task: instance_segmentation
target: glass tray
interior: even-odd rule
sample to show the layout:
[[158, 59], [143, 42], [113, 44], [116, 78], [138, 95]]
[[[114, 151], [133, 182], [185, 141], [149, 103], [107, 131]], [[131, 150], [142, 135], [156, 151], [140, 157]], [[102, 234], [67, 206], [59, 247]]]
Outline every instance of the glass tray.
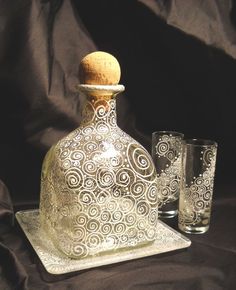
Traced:
[[50, 239], [47, 238], [39, 229], [39, 209], [31, 210], [18, 211], [16, 214], [16, 218], [21, 227], [41, 261], [47, 271], [52, 274], [63, 274], [104, 265], [130, 260], [149, 256], [163, 253], [179, 249], [185, 248], [190, 246], [191, 242], [190, 240], [161, 221], [158, 221], [157, 230], [157, 235], [155, 240], [152, 244], [138, 248], [131, 248], [126, 250], [103, 254], [99, 256], [94, 256], [76, 260], [66, 256], [56, 249]]

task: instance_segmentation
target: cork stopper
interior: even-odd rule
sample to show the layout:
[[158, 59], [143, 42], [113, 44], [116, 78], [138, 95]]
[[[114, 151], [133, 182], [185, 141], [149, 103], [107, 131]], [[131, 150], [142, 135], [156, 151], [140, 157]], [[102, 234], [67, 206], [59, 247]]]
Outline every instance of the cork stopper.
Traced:
[[96, 51], [85, 56], [82, 60], [79, 67], [79, 78], [81, 84], [96, 85], [117, 85], [119, 82], [121, 74], [120, 66], [116, 58], [110, 54], [106, 52], [100, 51]]

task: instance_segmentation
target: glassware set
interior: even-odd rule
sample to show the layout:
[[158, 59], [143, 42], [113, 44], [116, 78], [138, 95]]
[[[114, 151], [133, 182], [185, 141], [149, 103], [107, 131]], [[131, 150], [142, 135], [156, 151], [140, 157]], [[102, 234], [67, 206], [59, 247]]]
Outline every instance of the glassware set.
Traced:
[[[147, 150], [138, 142], [118, 127], [116, 119], [116, 96], [125, 89], [123, 85], [118, 84], [120, 77], [120, 67], [118, 61], [110, 54], [98, 51], [87, 55], [82, 60], [79, 66], [79, 84], [77, 88], [80, 94], [84, 95], [85, 99], [80, 126], [53, 145], [47, 153], [42, 164], [40, 199], [39, 209], [17, 212], [16, 216], [19, 223], [48, 272], [55, 274], [61, 274], [84, 269], [138, 258], [189, 247], [192, 242], [158, 219], [158, 209], [159, 199], [157, 175], [154, 163]], [[177, 183], [175, 180], [170, 184], [174, 199], [176, 194], [172, 188]], [[168, 155], [171, 160], [174, 153], [170, 150]]]
[[172, 131], [158, 131], [152, 133], [152, 156], [157, 172], [157, 180], [159, 196], [159, 218], [172, 218], [178, 215], [178, 226], [180, 230], [186, 233], [205, 233], [209, 228], [211, 212], [213, 191], [216, 160], [217, 148], [217, 144], [215, 141], [203, 139], [184, 139], [184, 134]]
[[116, 120], [116, 96], [124, 90], [124, 85], [119, 85], [120, 69], [118, 61], [110, 54], [98, 51], [88, 55], [80, 62], [78, 91], [86, 97], [80, 126], [75, 130], [52, 146], [46, 155], [42, 166], [41, 179], [40, 204], [39, 209], [16, 212], [16, 218], [39, 257], [48, 272], [54, 274], [61, 274], [162, 253], [188, 247], [192, 244], [190, 240], [164, 223], [160, 218], [172, 218], [178, 215], [179, 221], [179, 229], [188, 233], [202, 233], [207, 231], [209, 227], [217, 146], [216, 142], [198, 139], [185, 140], [181, 132], [161, 131], [152, 133], [152, 155], [138, 142], [118, 127]]

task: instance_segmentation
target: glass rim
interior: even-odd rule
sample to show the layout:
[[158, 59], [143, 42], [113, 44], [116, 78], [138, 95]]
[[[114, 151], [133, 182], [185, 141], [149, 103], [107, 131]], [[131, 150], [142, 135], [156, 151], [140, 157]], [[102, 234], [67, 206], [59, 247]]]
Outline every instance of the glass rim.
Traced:
[[184, 138], [184, 133], [182, 133], [177, 131], [165, 130], [159, 130], [161, 131], [156, 131], [152, 132], [152, 136], [160, 134], [158, 135], [165, 135], [163, 134], [171, 135], [175, 137], [176, 135], [176, 137], [180, 137]]
[[184, 144], [187, 146], [202, 147], [207, 147], [211, 146], [218, 147], [218, 143], [216, 141], [208, 139], [200, 138], [189, 138], [184, 140]]

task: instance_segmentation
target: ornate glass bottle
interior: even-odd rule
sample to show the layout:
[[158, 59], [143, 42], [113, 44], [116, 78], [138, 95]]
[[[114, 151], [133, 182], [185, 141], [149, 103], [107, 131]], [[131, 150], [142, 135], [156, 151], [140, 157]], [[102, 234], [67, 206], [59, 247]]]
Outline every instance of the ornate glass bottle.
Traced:
[[158, 215], [158, 199], [156, 179], [156, 172], [151, 157], [141, 145], [118, 127], [116, 120], [116, 103], [115, 98], [118, 93], [125, 89], [122, 85], [86, 85], [79, 85], [79, 90], [87, 96], [87, 100], [83, 110], [83, 117], [80, 127], [61, 140], [48, 151], [43, 164], [41, 182], [40, 217], [41, 227], [53, 241], [55, 246], [68, 256], [75, 258], [80, 258], [113, 250], [143, 245], [152, 242], [156, 237], [156, 226]]

